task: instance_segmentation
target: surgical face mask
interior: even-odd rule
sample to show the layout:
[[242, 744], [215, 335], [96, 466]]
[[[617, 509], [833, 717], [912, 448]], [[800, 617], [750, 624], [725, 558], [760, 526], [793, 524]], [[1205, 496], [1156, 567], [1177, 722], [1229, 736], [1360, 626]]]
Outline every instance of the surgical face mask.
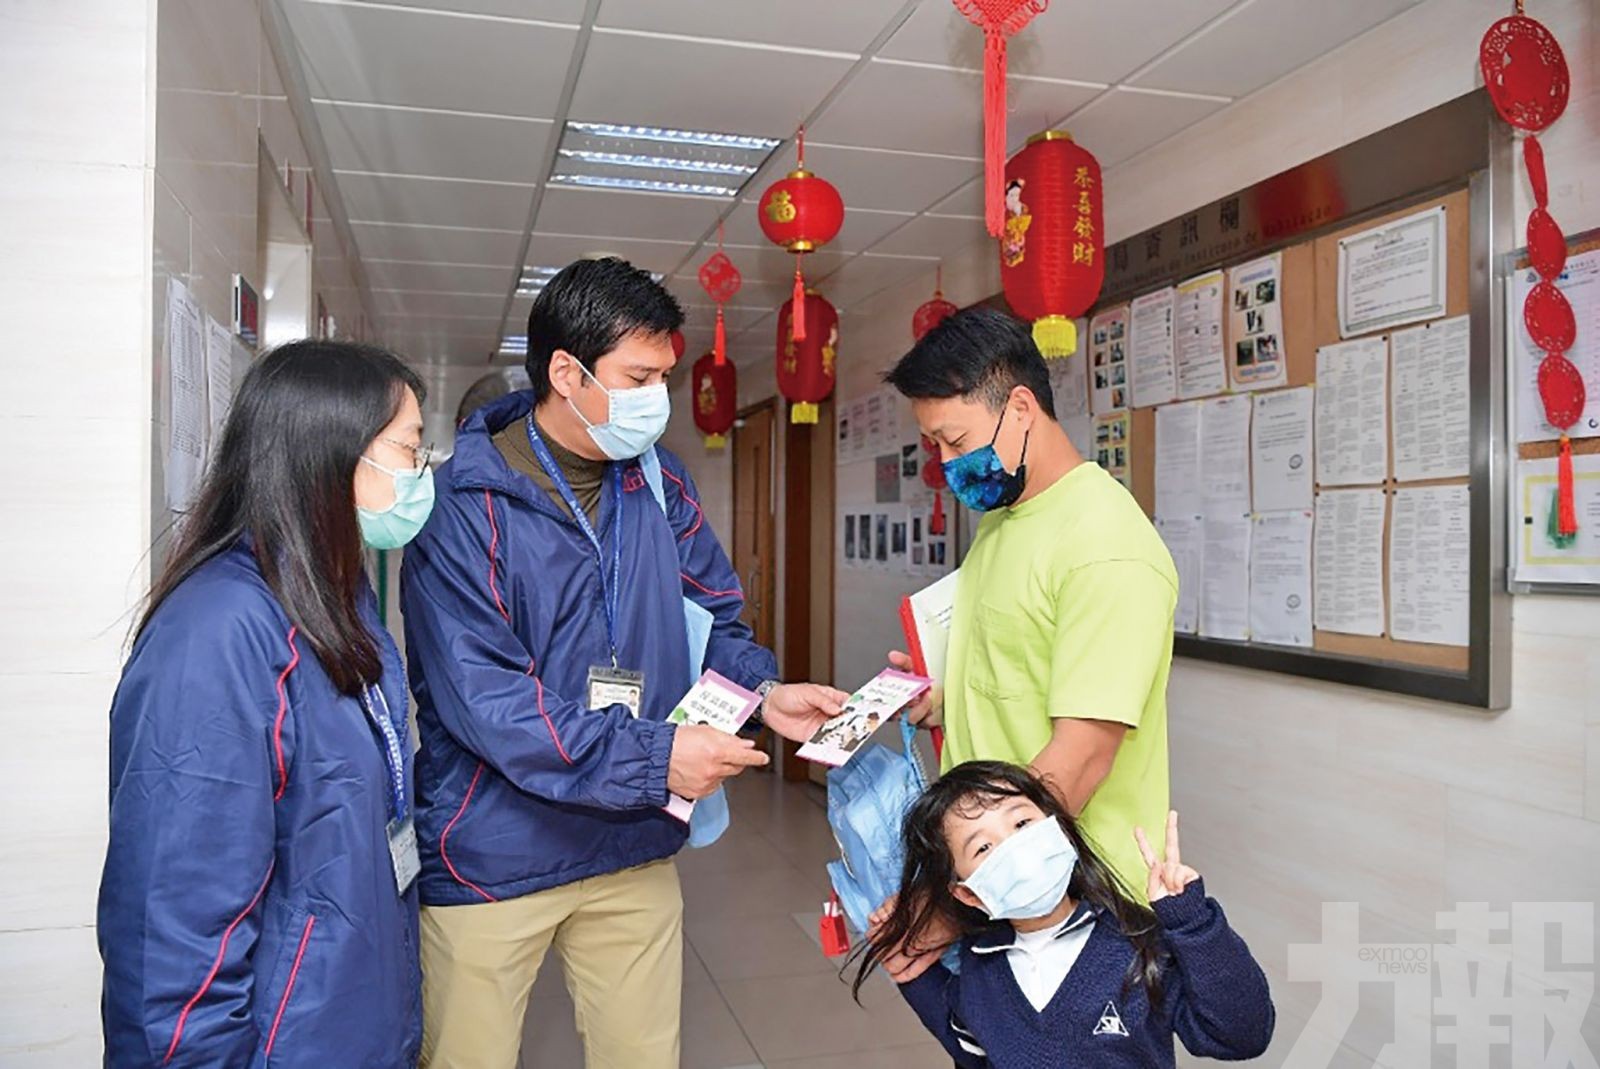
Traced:
[[606, 456], [617, 461], [630, 460], [643, 454], [657, 442], [664, 432], [670, 417], [670, 398], [666, 383], [613, 391], [608, 389], [579, 361], [579, 369], [608, 397], [608, 418], [605, 423], [592, 424], [568, 397], [568, 402], [587, 428], [591, 438]]
[[392, 477], [394, 485], [394, 503], [382, 510], [371, 510], [358, 506], [358, 521], [364, 542], [373, 549], [396, 549], [406, 544], [418, 534], [430, 515], [434, 501], [434, 481], [432, 469], [425, 464], [419, 469], [389, 469], [363, 455], [359, 460]]
[[995, 920], [1027, 920], [1045, 916], [1057, 907], [1066, 896], [1078, 856], [1057, 819], [1046, 816], [1031, 823], [994, 847], [974, 872], [963, 883], [982, 903], [984, 911]]
[[980, 512], [1007, 507], [1019, 500], [1026, 483], [1026, 453], [1028, 438], [1026, 431], [1017, 471], [1007, 472], [994, 446], [1006, 415], [1003, 411], [990, 443], [970, 453], [951, 459], [943, 464], [945, 480], [956, 499], [968, 508]]

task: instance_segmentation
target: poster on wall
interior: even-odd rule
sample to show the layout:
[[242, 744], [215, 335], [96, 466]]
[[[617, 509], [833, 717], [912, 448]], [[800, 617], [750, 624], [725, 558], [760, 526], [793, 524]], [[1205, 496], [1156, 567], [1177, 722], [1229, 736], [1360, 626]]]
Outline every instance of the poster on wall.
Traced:
[[843, 517], [843, 531], [841, 539], [843, 567], [847, 569], [854, 569], [858, 564], [857, 549], [857, 516], [853, 513], [846, 513]]
[[1128, 367], [1127, 358], [1129, 309], [1126, 304], [1095, 315], [1091, 322], [1088, 372], [1089, 376], [1092, 414], [1099, 415], [1128, 407]]
[[879, 455], [875, 460], [875, 503], [880, 504], [898, 503], [901, 499], [900, 458], [898, 452]]
[[167, 294], [165, 344], [171, 402], [168, 446], [164, 473], [167, 508], [181, 512], [188, 508], [199, 485], [203, 472], [208, 422], [206, 403], [206, 343], [202, 325], [203, 313], [182, 282], [174, 278], [169, 280]]
[[[1079, 351], [1067, 357], [1046, 361], [1057, 420], [1063, 422], [1074, 417], [1087, 415], [1090, 411], [1087, 383], [1088, 345], [1080, 342]], [[1075, 323], [1078, 338], [1089, 339], [1088, 319], [1077, 319]]]
[[1385, 481], [1388, 474], [1388, 429], [1387, 425], [1388, 337], [1382, 335], [1321, 347], [1317, 353], [1317, 381], [1314, 404], [1314, 429], [1317, 483], [1323, 486], [1375, 484]]
[[1446, 212], [1441, 205], [1339, 240], [1338, 245], [1337, 295], [1340, 336], [1346, 338], [1443, 316], [1446, 309]]
[[901, 502], [910, 505], [918, 505], [928, 497], [928, 489], [921, 479], [921, 467], [923, 452], [920, 438], [902, 444], [899, 449], [901, 486], [900, 495]]
[[[1555, 284], [1571, 305], [1577, 326], [1575, 345], [1565, 355], [1578, 369], [1586, 387], [1586, 404], [1577, 421], [1568, 431], [1570, 438], [1600, 437], [1600, 249], [1571, 256]], [[1538, 367], [1545, 354], [1533, 344], [1521, 313], [1529, 290], [1540, 281], [1533, 268], [1516, 270], [1509, 290], [1506, 320], [1511, 326], [1512, 363], [1515, 377], [1516, 409], [1515, 439], [1520, 443], [1559, 438], [1560, 431], [1548, 423], [1538, 389]]]
[[1288, 381], [1282, 310], [1282, 254], [1276, 253], [1232, 269], [1229, 273], [1228, 293], [1231, 345], [1227, 355], [1231, 382], [1235, 390], [1254, 390], [1283, 385]]
[[882, 452], [885, 441], [885, 426], [887, 415], [884, 402], [885, 398], [882, 390], [876, 390], [865, 397], [862, 419], [863, 443], [862, 441], [863, 456], [875, 457]]
[[1311, 508], [1313, 502], [1313, 426], [1314, 386], [1255, 394], [1251, 436], [1251, 482], [1254, 511], [1261, 512]]
[[1176, 396], [1176, 383], [1174, 367], [1174, 330], [1173, 326], [1175, 289], [1169, 288], [1144, 295], [1132, 301], [1129, 326], [1132, 388], [1131, 407], [1148, 407], [1171, 402]]
[[1225, 277], [1220, 269], [1183, 281], [1177, 286], [1174, 314], [1174, 351], [1177, 397], [1184, 400], [1204, 397], [1224, 392], [1227, 388], [1227, 370], [1224, 351], [1223, 316]]
[[1394, 472], [1397, 482], [1468, 476], [1470, 472], [1470, 320], [1464, 315], [1392, 333], [1391, 427], [1394, 451]]
[[1470, 514], [1469, 487], [1462, 485], [1399, 488], [1394, 492], [1389, 554], [1389, 634], [1396, 640], [1455, 646], [1468, 645], [1470, 610]]
[[1127, 488], [1132, 489], [1132, 467], [1129, 457], [1131, 442], [1131, 418], [1128, 411], [1124, 410], [1095, 417], [1095, 460], [1098, 464]]
[[1549, 516], [1555, 508], [1558, 482], [1556, 458], [1517, 461], [1513, 516], [1517, 518], [1513, 555], [1513, 579], [1522, 582], [1600, 585], [1600, 455], [1578, 455], [1573, 457], [1575, 507], [1579, 523], [1576, 539], [1554, 538]]
[[1256, 642], [1308, 648], [1313, 643], [1312, 604], [1312, 556], [1313, 512], [1309, 509], [1255, 515], [1251, 541], [1249, 623], [1251, 639]]
[[1177, 633], [1193, 635], [1198, 633], [1204, 524], [1203, 516], [1196, 514], [1157, 516], [1155, 525], [1173, 560], [1179, 579], [1179, 589], [1174, 618], [1174, 629]]
[[208, 429], [206, 454], [208, 458], [220, 442], [222, 429], [231, 406], [233, 389], [232, 385], [235, 344], [231, 328], [207, 316], [205, 335], [206, 388], [208, 419]]
[[905, 572], [909, 558], [909, 511], [903, 506], [889, 513], [889, 534], [890, 540], [889, 571], [899, 574]]
[[853, 446], [854, 404], [841, 404], [838, 409], [836, 424], [836, 439], [835, 458], [836, 464], [844, 464], [850, 462]]
[[1382, 488], [1339, 490], [1324, 490], [1317, 495], [1314, 511], [1313, 562], [1314, 586], [1313, 609], [1314, 625], [1317, 629], [1356, 635], [1379, 636], [1384, 632], [1384, 534], [1387, 512], [1387, 497]]
[[890, 519], [888, 512], [878, 512], [873, 515], [873, 564], [876, 569], [882, 571], [888, 570], [889, 560]]

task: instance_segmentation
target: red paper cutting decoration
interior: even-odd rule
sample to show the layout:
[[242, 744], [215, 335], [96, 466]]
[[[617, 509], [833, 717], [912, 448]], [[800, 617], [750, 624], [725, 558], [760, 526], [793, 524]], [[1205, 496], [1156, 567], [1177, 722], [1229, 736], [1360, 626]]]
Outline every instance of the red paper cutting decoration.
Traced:
[[1523, 15], [1523, 0], [1516, 0], [1514, 14], [1493, 24], [1480, 42], [1480, 67], [1488, 93], [1498, 113], [1509, 124], [1524, 132], [1523, 155], [1536, 205], [1527, 222], [1528, 260], [1540, 279], [1526, 297], [1522, 314], [1531, 339], [1545, 353], [1538, 370], [1538, 387], [1547, 422], [1561, 432], [1556, 506], [1550, 533], [1557, 546], [1571, 545], [1578, 531], [1574, 494], [1571, 445], [1568, 430], [1580, 417], [1588, 400], [1582, 375], [1565, 355], [1576, 341], [1577, 324], [1569, 300], [1557, 286], [1566, 262], [1565, 238], [1548, 210], [1548, 181], [1543, 153], [1536, 136], [1562, 115], [1570, 93], [1570, 79], [1564, 55], [1553, 35], [1540, 23]]
[[1069, 356], [1078, 348], [1073, 318], [1084, 314], [1097, 298], [1104, 278], [1103, 221], [1100, 168], [1094, 157], [1063, 132], [1051, 131], [1034, 136], [1006, 166], [1006, 220], [1000, 244], [1001, 278], [1006, 300], [1016, 314], [1033, 322], [1033, 336], [1045, 358]]
[[759, 222], [766, 239], [797, 255], [793, 299], [803, 311], [793, 320], [794, 339], [806, 339], [807, 324], [804, 309], [805, 289], [801, 257], [822, 247], [834, 238], [842, 227], [844, 207], [840, 194], [832, 184], [806, 170], [804, 162], [804, 127], [797, 132], [797, 168], [764, 192], [758, 205]]
[[1006, 150], [1006, 38], [1016, 34], [1047, 7], [1049, 0], [953, 0], [955, 8], [985, 34], [984, 81], [985, 165], [985, 216], [989, 234], [1000, 238], [1004, 220], [1002, 188], [1003, 163]]
[[726, 361], [726, 331], [723, 305], [737, 294], [742, 284], [742, 276], [722, 250], [723, 240], [723, 227], [719, 222], [718, 233], [718, 250], [699, 268], [699, 280], [703, 288], [717, 305], [714, 339], [714, 351], [716, 363], [723, 365]]
[[942, 293], [942, 264], [938, 269], [935, 293], [932, 299], [919, 306], [914, 313], [912, 327], [914, 341], [918, 341], [942, 321], [958, 311], [957, 306], [945, 299]]
[[705, 437], [705, 444], [708, 449], [722, 448], [726, 443], [726, 434], [735, 422], [737, 399], [737, 372], [734, 364], [727, 361], [719, 363], [714, 353], [709, 351], [696, 361], [692, 370], [692, 385], [694, 400], [694, 423]]
[[829, 397], [835, 382], [837, 349], [839, 338], [838, 315], [832, 305], [814, 291], [804, 293], [803, 314], [810, 320], [811, 328], [804, 338], [797, 338], [791, 328], [795, 305], [793, 300], [785, 303], [780, 310], [777, 332], [777, 384], [784, 397], [791, 402], [790, 418], [792, 424], [816, 424], [819, 418], [819, 403]]
[[681, 360], [686, 350], [686, 338], [680, 330], [675, 330], [670, 333], [670, 340], [674, 354], [675, 359]]

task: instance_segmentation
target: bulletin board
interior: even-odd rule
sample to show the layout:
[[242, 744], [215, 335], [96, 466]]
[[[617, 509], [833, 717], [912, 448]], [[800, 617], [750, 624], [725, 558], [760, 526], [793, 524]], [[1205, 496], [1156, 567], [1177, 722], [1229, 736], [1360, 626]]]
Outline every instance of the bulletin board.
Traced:
[[[1421, 327], [1421, 319], [1384, 330], [1341, 334], [1339, 279], [1340, 241], [1431, 210], [1442, 210], [1445, 270], [1442, 307], [1429, 315], [1430, 328], [1466, 315], [1466, 342], [1470, 475], [1403, 482], [1396, 480], [1391, 362], [1381, 432], [1388, 438], [1385, 476], [1356, 484], [1383, 492], [1383, 635], [1360, 635], [1313, 628], [1308, 645], [1291, 646], [1178, 634], [1174, 649], [1183, 655], [1491, 708], [1509, 703], [1509, 600], [1504, 582], [1506, 541], [1499, 509], [1507, 499], [1507, 466], [1494, 455], [1505, 434], [1504, 344], [1500, 335], [1504, 273], [1494, 271], [1494, 247], [1509, 248], [1509, 144], [1480, 90], [1107, 249], [1108, 278], [1094, 315], [1211, 270], [1232, 268], [1280, 253], [1281, 341], [1287, 380], [1254, 395], [1316, 385], [1319, 347]], [[1390, 554], [1396, 489], [1459, 485], [1468, 489], [1468, 621], [1464, 641], [1408, 642], [1390, 638]], [[1130, 410], [1129, 488], [1148, 516], [1156, 513], [1157, 409], [1153, 404]], [[1223, 308], [1224, 353], [1233, 353], [1233, 324]], [[1234, 392], [1229, 383], [1210, 397]], [[1600, 438], [1586, 445], [1600, 451]]]

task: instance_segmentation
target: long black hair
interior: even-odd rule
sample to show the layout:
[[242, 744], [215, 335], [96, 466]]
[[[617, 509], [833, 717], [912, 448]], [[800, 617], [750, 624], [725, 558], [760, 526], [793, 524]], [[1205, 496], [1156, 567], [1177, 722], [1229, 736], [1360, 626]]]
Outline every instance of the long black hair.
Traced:
[[1071, 815], [1048, 787], [1027, 769], [1003, 762], [969, 761], [950, 770], [924, 792], [908, 811], [903, 830], [905, 857], [899, 894], [890, 916], [874, 939], [866, 941], [855, 956], [859, 964], [852, 986], [857, 997], [872, 969], [899, 946], [920, 947], [928, 930], [941, 920], [965, 937], [994, 924], [986, 914], [959, 901], [950, 889], [959, 881], [944, 827], [950, 813], [967, 818], [1017, 797], [1025, 798], [1060, 824], [1078, 856], [1067, 894], [1099, 912], [1099, 923], [1114, 923], [1136, 951], [1124, 984], [1144, 986], [1152, 1005], [1160, 1006], [1162, 964], [1165, 953], [1154, 912], [1130, 893], [1083, 835]]
[[265, 580], [340, 691], [352, 694], [381, 675], [379, 651], [358, 613], [358, 598], [364, 576], [362, 546], [354, 495], [355, 466], [374, 438], [395, 418], [409, 389], [421, 404], [426, 392], [421, 380], [393, 354], [377, 347], [337, 341], [303, 340], [279, 346], [255, 363], [243, 380], [197, 500], [183, 522], [163, 570], [152, 588], [136, 631], [142, 632], [167, 598], [201, 566], [248, 534]]

